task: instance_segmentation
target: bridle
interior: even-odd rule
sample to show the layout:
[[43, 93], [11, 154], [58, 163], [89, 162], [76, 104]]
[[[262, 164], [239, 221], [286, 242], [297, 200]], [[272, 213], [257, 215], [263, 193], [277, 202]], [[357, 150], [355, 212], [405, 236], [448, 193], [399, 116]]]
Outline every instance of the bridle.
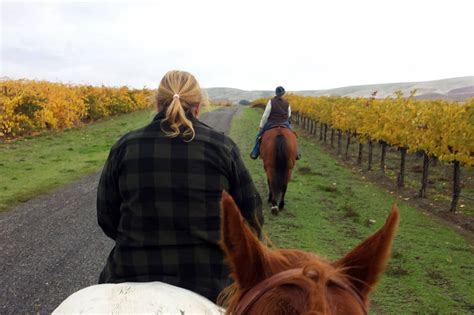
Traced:
[[[294, 276], [305, 276], [302, 268], [296, 268], [294, 269], [286, 270], [276, 274], [262, 281], [243, 295], [237, 304], [235, 311], [231, 314], [236, 315], [245, 315], [253, 304], [264, 294], [274, 288], [286, 284], [293, 284], [291, 280], [294, 280]], [[361, 295], [349, 285], [341, 281], [335, 280], [331, 280], [331, 283], [340, 288], [347, 291], [356, 299], [365, 315], [368, 314], [366, 306]]]

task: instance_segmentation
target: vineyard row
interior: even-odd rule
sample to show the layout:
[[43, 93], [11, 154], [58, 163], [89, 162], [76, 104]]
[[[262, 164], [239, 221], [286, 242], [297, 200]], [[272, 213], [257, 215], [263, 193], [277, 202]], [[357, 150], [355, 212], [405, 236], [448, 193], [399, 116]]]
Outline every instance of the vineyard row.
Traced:
[[[474, 97], [463, 103], [440, 100], [416, 100], [413, 95], [406, 98], [400, 93], [396, 93], [395, 98], [378, 99], [374, 97], [368, 98], [330, 97], [305, 97], [291, 94], [285, 97], [290, 103], [294, 115], [293, 120], [302, 125], [313, 134], [317, 134], [318, 124], [320, 139], [325, 141], [330, 131], [331, 146], [337, 136], [339, 154], [341, 150], [341, 136], [345, 133], [347, 141], [345, 145], [346, 155], [352, 139], [359, 143], [358, 163], [361, 163], [363, 145], [367, 144], [369, 161], [368, 168], [372, 170], [372, 153], [375, 142], [381, 144], [381, 154], [380, 169], [384, 173], [385, 165], [385, 153], [388, 146], [396, 147], [400, 153], [400, 169], [397, 180], [398, 187], [404, 187], [405, 162], [407, 151], [420, 152], [424, 155], [423, 172], [419, 196], [425, 198], [428, 180], [428, 172], [430, 163], [433, 159], [437, 159], [453, 163], [453, 185], [451, 211], [455, 211], [460, 195], [460, 166], [474, 167]], [[254, 101], [253, 105], [266, 103], [269, 99], [259, 99]]]
[[114, 88], [64, 84], [30, 80], [0, 80], [0, 138], [10, 138], [21, 135], [25, 135], [45, 130], [50, 130], [70, 128], [82, 123], [113, 115], [131, 112], [151, 107], [151, 90], [145, 89], [130, 89], [126, 87]]
[[[333, 129], [353, 135], [362, 143], [377, 142], [384, 142], [388, 145], [414, 152], [423, 151], [429, 156], [434, 156], [440, 160], [451, 162], [456, 161], [467, 166], [474, 166], [474, 98], [470, 99], [463, 103], [440, 100], [417, 100], [412, 97], [404, 98], [400, 94], [395, 98], [387, 99], [335, 97], [306, 97], [289, 94], [286, 98], [290, 103], [293, 112], [299, 112], [302, 116], [327, 125]], [[254, 104], [267, 103], [265, 99], [255, 100]]]

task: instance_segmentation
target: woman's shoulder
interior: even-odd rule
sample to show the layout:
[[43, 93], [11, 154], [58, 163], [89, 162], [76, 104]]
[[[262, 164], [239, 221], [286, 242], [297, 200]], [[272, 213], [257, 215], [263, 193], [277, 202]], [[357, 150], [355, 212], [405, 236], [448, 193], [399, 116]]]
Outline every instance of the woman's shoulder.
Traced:
[[[195, 137], [191, 142], [204, 144], [207, 146], [212, 148], [216, 151], [223, 152], [227, 155], [234, 155], [238, 149], [236, 144], [230, 137], [200, 121], [194, 121], [193, 123], [195, 130]], [[125, 148], [131, 143], [144, 143], [145, 139], [158, 138], [168, 139], [170, 143], [175, 143], [176, 139], [171, 139], [164, 135], [157, 124], [151, 124], [141, 128], [130, 131], [121, 136], [112, 147], [111, 151], [120, 151]]]
[[203, 141], [221, 148], [225, 149], [229, 151], [233, 151], [237, 146], [233, 140], [222, 132], [218, 131], [215, 129], [200, 121], [196, 125], [195, 123], [196, 135], [195, 140], [199, 141]]
[[139, 139], [145, 135], [147, 126], [146, 126], [139, 129], [134, 129], [136, 130], [129, 131], [122, 135], [115, 143], [110, 150], [114, 151], [124, 147], [127, 143], [134, 140], [135, 139]]

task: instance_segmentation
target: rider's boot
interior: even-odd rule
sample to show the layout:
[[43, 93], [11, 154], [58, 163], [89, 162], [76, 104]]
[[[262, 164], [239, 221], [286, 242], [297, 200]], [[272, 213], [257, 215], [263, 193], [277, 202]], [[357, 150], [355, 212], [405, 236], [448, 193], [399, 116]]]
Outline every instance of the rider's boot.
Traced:
[[297, 148], [296, 160], [300, 160], [301, 158], [301, 154], [299, 146]]

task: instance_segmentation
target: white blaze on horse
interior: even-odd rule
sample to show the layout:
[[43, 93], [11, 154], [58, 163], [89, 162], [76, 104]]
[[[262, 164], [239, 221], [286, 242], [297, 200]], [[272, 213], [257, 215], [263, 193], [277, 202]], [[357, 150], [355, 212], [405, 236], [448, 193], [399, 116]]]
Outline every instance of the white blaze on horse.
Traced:
[[246, 224], [237, 206], [230, 195], [224, 192], [221, 203], [221, 245], [226, 254], [235, 282], [221, 297], [220, 302], [228, 308], [225, 310], [203, 297], [190, 291], [159, 282], [143, 283], [102, 284], [82, 289], [68, 297], [52, 314], [128, 314], [132, 313], [149, 314], [221, 314], [225, 313], [234, 315], [275, 314], [289, 315], [294, 314], [367, 314], [369, 302], [368, 297], [385, 267], [391, 251], [391, 246], [398, 226], [399, 214], [394, 205], [385, 225], [343, 257], [335, 262], [326, 261], [315, 254], [293, 249], [269, 249], [254, 235]]

